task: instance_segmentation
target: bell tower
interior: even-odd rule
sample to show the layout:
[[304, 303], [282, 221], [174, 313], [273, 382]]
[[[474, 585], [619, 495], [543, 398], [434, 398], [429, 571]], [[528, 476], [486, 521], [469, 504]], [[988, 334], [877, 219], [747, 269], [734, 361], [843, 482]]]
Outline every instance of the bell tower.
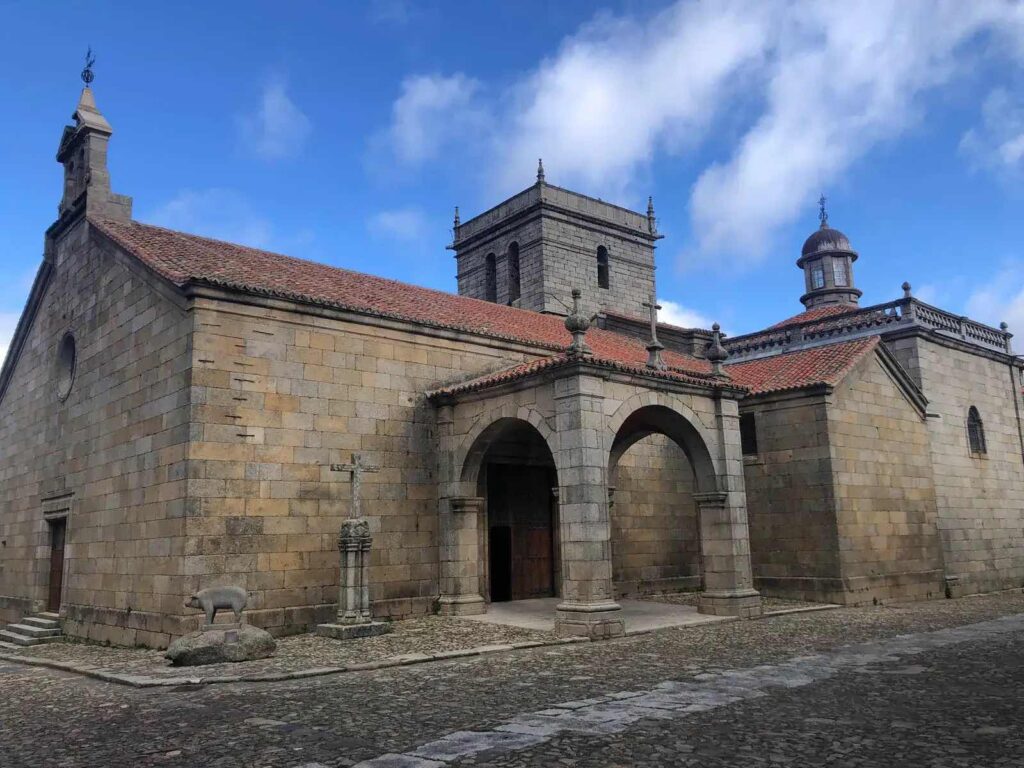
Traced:
[[64, 167], [63, 195], [58, 208], [58, 226], [62, 229], [83, 214], [126, 221], [131, 219], [132, 201], [130, 197], [112, 194], [107, 162], [108, 143], [113, 131], [109, 123], [99, 111], [90, 85], [94, 76], [92, 70], [94, 59], [90, 49], [81, 77], [85, 84], [72, 117], [75, 123], [64, 128], [56, 158]]
[[805, 240], [797, 266], [805, 272], [805, 293], [800, 299], [807, 309], [830, 304], [841, 304], [857, 306], [862, 292], [854, 286], [852, 264], [858, 257], [845, 234], [829, 226], [825, 204], [827, 199], [823, 195], [819, 201], [819, 212], [820, 228]]

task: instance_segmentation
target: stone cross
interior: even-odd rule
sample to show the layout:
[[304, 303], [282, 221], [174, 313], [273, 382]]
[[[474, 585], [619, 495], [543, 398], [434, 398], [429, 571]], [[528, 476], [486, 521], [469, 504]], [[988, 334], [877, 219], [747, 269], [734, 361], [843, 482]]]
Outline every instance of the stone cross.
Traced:
[[649, 309], [651, 329], [651, 339], [652, 343], [658, 343], [656, 330], [657, 322], [657, 314], [658, 310], [662, 309], [662, 306], [656, 303], [655, 295], [652, 293], [648, 302], [644, 302], [642, 306]]
[[362, 455], [354, 453], [350, 464], [334, 464], [330, 466], [331, 471], [340, 472], [350, 472], [352, 476], [351, 481], [351, 488], [352, 500], [350, 514], [350, 518], [361, 518], [361, 490], [362, 476], [363, 472], [375, 473], [381, 470], [379, 466], [363, 463]]
[[648, 308], [650, 312], [651, 332], [651, 339], [646, 348], [649, 354], [648, 359], [646, 364], [648, 368], [659, 370], [665, 370], [666, 366], [662, 358], [661, 353], [664, 348], [660, 343], [657, 338], [656, 328], [657, 324], [657, 311], [662, 308], [656, 301], [656, 296], [652, 292], [649, 302], [644, 302], [642, 306]]

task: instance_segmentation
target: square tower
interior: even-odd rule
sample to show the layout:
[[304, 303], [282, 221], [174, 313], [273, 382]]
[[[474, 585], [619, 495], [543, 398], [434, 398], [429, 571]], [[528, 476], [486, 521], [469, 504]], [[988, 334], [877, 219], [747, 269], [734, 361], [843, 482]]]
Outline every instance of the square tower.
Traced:
[[606, 311], [633, 317], [647, 316], [644, 305], [655, 291], [654, 250], [658, 238], [652, 205], [645, 215], [546, 183], [541, 169], [536, 184], [487, 211], [463, 223], [456, 220], [453, 245], [458, 269], [458, 291], [463, 295], [536, 311], [564, 315], [569, 311], [572, 289], [581, 289], [586, 312]]

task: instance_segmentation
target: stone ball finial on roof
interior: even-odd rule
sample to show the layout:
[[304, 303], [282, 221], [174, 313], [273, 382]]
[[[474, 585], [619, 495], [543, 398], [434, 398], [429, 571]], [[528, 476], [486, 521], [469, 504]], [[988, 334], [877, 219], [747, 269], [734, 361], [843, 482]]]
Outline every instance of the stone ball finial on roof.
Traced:
[[567, 350], [569, 357], [577, 357], [591, 355], [592, 351], [585, 341], [585, 335], [590, 326], [590, 319], [581, 313], [580, 306], [581, 290], [577, 288], [572, 290], [573, 305], [571, 313], [566, 318], [564, 324], [572, 336], [572, 341]]
[[720, 325], [717, 322], [712, 325], [712, 340], [707, 349], [705, 355], [706, 359], [712, 363], [713, 373], [717, 376], [725, 375], [721, 364], [730, 357], [728, 352], [721, 343]]
[[904, 298], [912, 298], [911, 285], [908, 281], [904, 281], [901, 287], [904, 293]]

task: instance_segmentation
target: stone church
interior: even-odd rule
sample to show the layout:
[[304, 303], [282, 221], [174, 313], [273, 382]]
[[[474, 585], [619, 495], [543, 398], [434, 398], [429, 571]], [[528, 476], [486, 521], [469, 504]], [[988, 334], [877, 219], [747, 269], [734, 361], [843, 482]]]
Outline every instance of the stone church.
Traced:
[[458, 296], [135, 222], [130, 198], [113, 193], [106, 160], [112, 130], [86, 86], [57, 152], [65, 180], [57, 220], [47, 229], [42, 263], [0, 375], [0, 619], [11, 621], [44, 610], [59, 612], [67, 635], [160, 648], [200, 623], [184, 599], [205, 586], [239, 585], [249, 593], [248, 620], [277, 634], [302, 632], [334, 616], [339, 598], [339, 528], [355, 513], [366, 519], [373, 539], [367, 581], [374, 617], [482, 613], [493, 602], [558, 596], [556, 627], [560, 633], [604, 637], [623, 633], [618, 598], [673, 591], [698, 591], [703, 612], [750, 617], [760, 613], [761, 594], [851, 604], [948, 596], [1022, 586], [1024, 576], [1024, 460], [1020, 361], [1011, 351], [1009, 333], [922, 303], [906, 284], [899, 299], [861, 308], [852, 242], [823, 217], [798, 256], [804, 311], [765, 330], [738, 337], [655, 322], [655, 212], [638, 213], [547, 183], [541, 167], [531, 187], [469, 220], [454, 222]]

